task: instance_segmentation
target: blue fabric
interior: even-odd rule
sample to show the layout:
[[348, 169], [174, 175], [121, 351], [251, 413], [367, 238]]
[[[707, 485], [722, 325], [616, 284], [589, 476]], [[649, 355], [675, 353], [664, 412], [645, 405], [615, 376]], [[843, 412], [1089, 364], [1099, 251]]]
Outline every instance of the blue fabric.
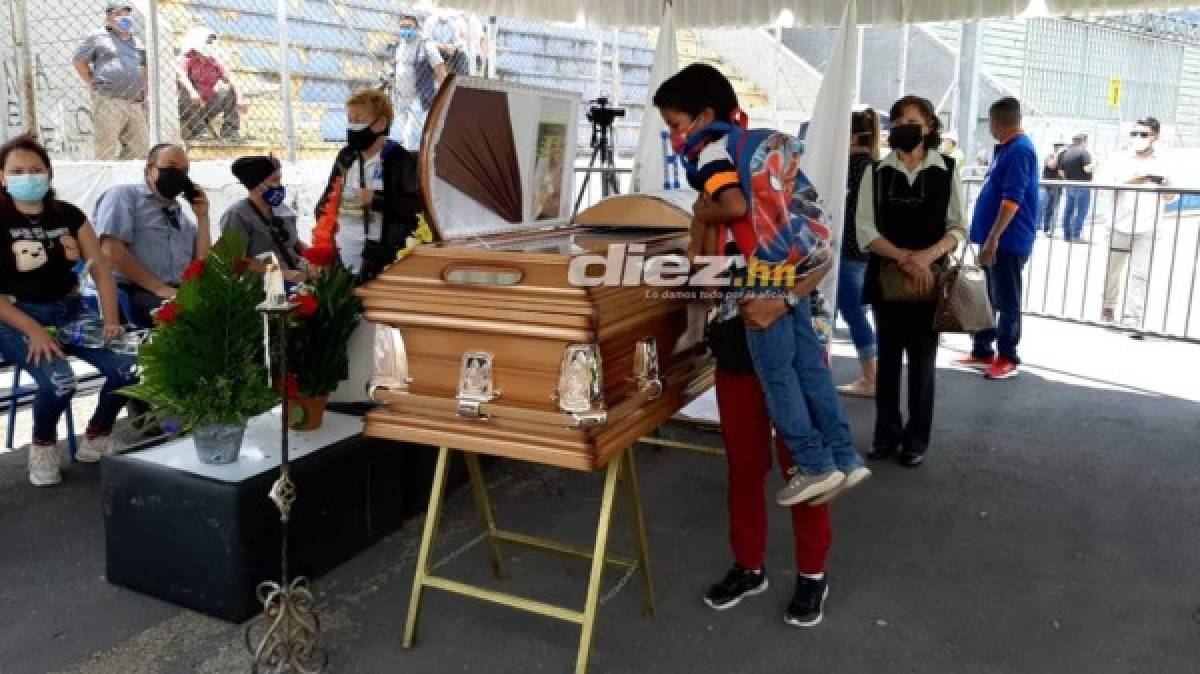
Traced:
[[1039, 200], [1039, 220], [1042, 230], [1048, 234], [1053, 234], [1059, 201], [1062, 194], [1062, 189], [1057, 187], [1047, 187], [1041, 189]]
[[1064, 211], [1064, 232], [1067, 239], [1072, 240], [1078, 239], [1082, 234], [1086, 217], [1088, 213], [1091, 199], [1091, 188], [1067, 188], [1066, 193], [1066, 199]]
[[1036, 152], [1030, 139], [1024, 133], [1020, 133], [1008, 142], [995, 146], [995, 155], [977, 199], [971, 225], [971, 241], [982, 246], [998, 218], [1002, 201], [1007, 199], [1017, 204], [1019, 208], [999, 241], [998, 249], [1020, 255], [1028, 255], [1032, 250], [1036, 236], [1036, 219], [1038, 211], [1039, 170]]
[[849, 328], [853, 342], [860, 360], [869, 360], [877, 357], [877, 343], [874, 331], [867, 317], [866, 307], [863, 303], [863, 292], [867, 263], [843, 258], [839, 266], [837, 293], [837, 309]]
[[1022, 320], [1021, 308], [1022, 294], [1022, 272], [1029, 256], [999, 251], [994, 264], [986, 269], [989, 294], [992, 305], [997, 314], [996, 328], [973, 334], [973, 356], [979, 358], [992, 358], [998, 350], [1000, 356], [1016, 364], [1021, 362], [1018, 356], [1017, 349], [1021, 336]]
[[849, 426], [825, 359], [826, 353], [814, 330], [810, 302], [795, 302], [789, 311], [763, 330], [747, 329], [748, 345], [773, 424], [787, 447], [796, 466], [806, 475], [819, 475], [838, 469], [848, 472], [864, 462], [854, 448]]
[[[57, 440], [57, 424], [75, 392], [76, 380], [72, 369], [67, 359], [43, 360], [34, 366], [27, 361], [28, 343], [25, 334], [6, 323], [0, 322], [0, 351], [6, 360], [30, 374], [39, 386], [33, 402], [34, 425], [32, 438], [39, 443], [51, 443]], [[89, 427], [105, 430], [111, 429], [125, 400], [115, 391], [137, 381], [134, 368], [135, 359], [106, 349], [85, 348], [72, 345], [63, 345], [63, 351], [94, 366], [106, 379]], [[79, 297], [70, 297], [61, 301], [44, 303], [18, 302], [13, 305], [43, 326], [59, 326], [79, 319], [85, 314]]]

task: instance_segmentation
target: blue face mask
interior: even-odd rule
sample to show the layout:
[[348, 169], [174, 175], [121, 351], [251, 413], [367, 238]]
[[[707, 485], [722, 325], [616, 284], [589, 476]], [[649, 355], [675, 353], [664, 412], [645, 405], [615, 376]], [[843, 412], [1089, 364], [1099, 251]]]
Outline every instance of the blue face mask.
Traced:
[[286, 195], [286, 188], [282, 186], [275, 186], [264, 190], [262, 196], [265, 202], [273, 208], [279, 207], [285, 201]]
[[27, 174], [6, 177], [6, 189], [14, 200], [29, 203], [35, 203], [41, 201], [50, 189], [50, 183], [49, 176], [45, 174]]
[[416, 38], [417, 34], [416, 28], [407, 27], [399, 29], [398, 36], [403, 40], [411, 40]]
[[120, 30], [127, 33], [132, 33], [135, 27], [135, 22], [132, 16], [124, 16], [118, 18], [115, 22], [115, 27]]

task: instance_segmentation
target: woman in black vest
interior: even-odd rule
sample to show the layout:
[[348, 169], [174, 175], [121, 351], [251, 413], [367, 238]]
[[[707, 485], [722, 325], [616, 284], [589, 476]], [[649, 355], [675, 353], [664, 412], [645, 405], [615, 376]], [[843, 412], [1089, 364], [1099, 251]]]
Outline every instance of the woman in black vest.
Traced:
[[[866, 456], [881, 460], [898, 454], [901, 463], [912, 468], [921, 464], [929, 446], [932, 423], [938, 334], [933, 331], [935, 267], [965, 239], [959, 172], [954, 160], [938, 152], [941, 125], [930, 100], [908, 95], [891, 106], [889, 144], [893, 151], [864, 175], [859, 194], [855, 223], [859, 245], [870, 254], [864, 287], [864, 303], [874, 305], [878, 344], [877, 416], [872, 450]], [[904, 423], [899, 404], [902, 364], [906, 353], [909, 365], [909, 420]]]

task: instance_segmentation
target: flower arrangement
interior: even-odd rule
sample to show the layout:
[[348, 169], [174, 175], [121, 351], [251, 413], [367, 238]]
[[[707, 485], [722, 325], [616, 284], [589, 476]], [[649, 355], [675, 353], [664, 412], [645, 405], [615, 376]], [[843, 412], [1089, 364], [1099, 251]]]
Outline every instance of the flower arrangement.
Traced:
[[124, 395], [148, 403], [152, 421], [173, 420], [183, 432], [217, 424], [242, 425], [249, 418], [269, 410], [279, 397], [268, 385], [263, 353], [263, 325], [256, 308], [263, 295], [262, 275], [245, 272], [246, 238], [234, 229], [217, 242], [206, 259], [192, 262], [181, 276], [183, 282], [175, 298], [161, 306], [155, 314], [155, 326], [138, 354], [142, 369], [141, 382], [121, 390]]

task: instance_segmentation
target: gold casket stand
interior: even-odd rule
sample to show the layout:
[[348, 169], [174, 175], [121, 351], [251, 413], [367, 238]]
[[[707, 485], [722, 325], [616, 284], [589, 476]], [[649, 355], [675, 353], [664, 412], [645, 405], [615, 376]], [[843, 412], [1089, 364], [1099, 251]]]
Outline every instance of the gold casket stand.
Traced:
[[[440, 447], [415, 571], [403, 645], [413, 646], [424, 588], [435, 588], [580, 625], [575, 672], [587, 670], [604, 568], [609, 565], [642, 575], [645, 614], [654, 614], [653, 589], [633, 446], [712, 384], [712, 368], [699, 344], [683, 344], [687, 308], [681, 299], [652, 299], [642, 286], [577, 287], [567, 282], [571, 258], [582, 253], [604, 254], [610, 243], [641, 244], [647, 256], [686, 248], [690, 211], [662, 200], [636, 196], [609, 199], [571, 218], [578, 96], [476, 78], [448, 78], [428, 114], [419, 161], [421, 188], [437, 243], [420, 246], [359, 291], [369, 320], [387, 328], [377, 329], [376, 370], [371, 396], [384, 405], [367, 415], [366, 435]], [[474, 501], [482, 519], [495, 577], [505, 576], [501, 544], [524, 546], [591, 561], [583, 609], [566, 608], [435, 575], [429, 567], [452, 456], [458, 452], [465, 460]], [[606, 471], [593, 547], [572, 546], [498, 528], [479, 459], [479, 453], [583, 471]], [[618, 485], [627, 496], [636, 547], [635, 559], [608, 554], [608, 538]], [[525, 196], [535, 181], [532, 200], [491, 193], [503, 184]], [[517, 146], [516, 138], [537, 138], [534, 152]], [[523, 126], [537, 121], [536, 134]]]

